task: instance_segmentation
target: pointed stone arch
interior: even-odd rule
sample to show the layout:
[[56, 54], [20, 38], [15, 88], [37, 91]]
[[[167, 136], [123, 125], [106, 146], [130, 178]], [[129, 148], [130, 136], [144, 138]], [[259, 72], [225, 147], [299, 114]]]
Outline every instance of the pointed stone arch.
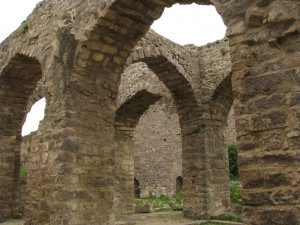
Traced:
[[[205, 134], [204, 130], [200, 130], [199, 126], [203, 120], [201, 117], [202, 113], [195, 96], [192, 86], [192, 79], [189, 74], [186, 73], [184, 69], [172, 56], [167, 50], [163, 48], [147, 47], [135, 49], [127, 61], [127, 63], [143, 62], [147, 64], [149, 68], [153, 71], [169, 90], [174, 100], [178, 115], [181, 129], [182, 139], [182, 162], [183, 178], [185, 179], [184, 188], [185, 192], [184, 203], [184, 215], [191, 217], [209, 217], [210, 212], [206, 192], [207, 188], [205, 170], [206, 161], [205, 152]], [[195, 199], [195, 194], [199, 196]]]
[[12, 218], [18, 215], [19, 182], [20, 156], [21, 130], [25, 117], [30, 96], [42, 76], [41, 65], [37, 59], [20, 54], [16, 54], [9, 62], [7, 66], [2, 71], [0, 77], [0, 116], [1, 130], [0, 134], [1, 150], [0, 159], [1, 157], [1, 165], [0, 176], [3, 183], [0, 188], [0, 202], [1, 206], [0, 211], [0, 220], [4, 220], [8, 218]]

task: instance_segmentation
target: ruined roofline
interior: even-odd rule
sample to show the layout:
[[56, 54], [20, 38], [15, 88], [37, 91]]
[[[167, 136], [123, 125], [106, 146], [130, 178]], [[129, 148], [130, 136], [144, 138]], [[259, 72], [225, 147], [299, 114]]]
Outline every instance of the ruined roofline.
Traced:
[[148, 32], [145, 35], [138, 43], [144, 39], [145, 38], [151, 38], [151, 36], [158, 39], [164, 43], [165, 44], [169, 44], [171, 48], [172, 47], [181, 48], [185, 50], [193, 50], [197, 48], [208, 48], [224, 43], [224, 42], [228, 42], [228, 39], [225, 35], [224, 38], [216, 40], [217, 41], [210, 42], [204, 45], [198, 46], [194, 44], [188, 44], [182, 45], [175, 42], [162, 35], [161, 35], [154, 30], [150, 28]]

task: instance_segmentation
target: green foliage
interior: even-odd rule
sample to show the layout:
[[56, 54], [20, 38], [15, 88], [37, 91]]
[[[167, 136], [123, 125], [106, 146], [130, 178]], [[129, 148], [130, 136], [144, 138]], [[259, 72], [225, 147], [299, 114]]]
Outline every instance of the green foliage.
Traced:
[[182, 210], [183, 195], [183, 191], [181, 191], [175, 195], [171, 197], [163, 195], [162, 195], [159, 197], [158, 197], [151, 195], [141, 199], [135, 199], [135, 204], [137, 205], [141, 205], [150, 204], [154, 207], [152, 208], [158, 209], [169, 208], [175, 211], [176, 210]]
[[27, 175], [27, 169], [23, 164], [20, 168], [20, 173], [19, 171], [20, 178], [25, 179]]
[[229, 164], [229, 166], [230, 176], [231, 180], [237, 180], [239, 179], [238, 164], [237, 158], [238, 156], [237, 147], [235, 143], [232, 143], [228, 145]]
[[241, 199], [241, 187], [240, 182], [236, 181], [232, 181], [231, 184], [230, 191], [231, 203], [234, 204], [239, 204]]
[[25, 34], [29, 28], [29, 26], [26, 22], [25, 24], [25, 20], [22, 24], [22, 33]]

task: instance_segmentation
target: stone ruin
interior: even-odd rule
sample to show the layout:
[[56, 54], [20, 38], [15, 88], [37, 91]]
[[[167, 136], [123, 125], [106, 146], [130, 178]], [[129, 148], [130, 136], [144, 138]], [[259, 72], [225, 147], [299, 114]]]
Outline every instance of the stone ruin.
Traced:
[[[141, 117], [149, 107], [158, 106], [165, 107], [164, 102], [169, 99], [178, 116], [182, 149], [182, 166], [183, 188], [185, 192], [183, 211], [185, 216], [195, 218], [208, 218], [222, 214], [230, 207], [227, 161], [223, 135], [229, 110], [234, 102], [235, 117], [239, 155], [239, 168], [242, 185], [243, 222], [250, 225], [285, 224], [300, 225], [300, 152], [299, 124], [300, 82], [300, 2], [296, 0], [197, 0], [139, 0], [70, 1], [46, 0], [39, 4], [21, 27], [0, 45], [0, 119], [2, 127], [0, 135], [1, 147], [0, 184], [0, 220], [4, 221], [17, 215], [19, 211], [19, 178], [21, 131], [25, 116], [36, 96], [46, 97], [45, 117], [31, 141], [28, 157], [27, 195], [24, 214], [27, 224], [51, 225], [64, 224], [114, 224], [114, 212], [132, 212], [134, 180], [133, 165], [133, 133]], [[180, 46], [170, 42], [148, 30], [152, 22], [162, 14], [164, 8], [176, 3], [214, 4], [227, 26], [227, 39], [208, 47]]]

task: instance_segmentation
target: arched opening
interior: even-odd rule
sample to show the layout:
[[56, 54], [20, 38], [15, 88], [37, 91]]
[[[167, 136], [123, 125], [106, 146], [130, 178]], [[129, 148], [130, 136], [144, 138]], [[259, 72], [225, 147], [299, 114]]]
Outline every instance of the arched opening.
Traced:
[[[182, 174], [181, 163], [181, 139], [179, 121], [178, 115], [170, 93], [163, 83], [158, 78], [149, 68], [145, 63], [134, 63], [126, 68], [125, 72], [122, 75], [121, 83], [119, 93], [119, 101], [121, 105], [117, 112], [127, 101], [121, 99], [131, 99], [139, 93], [143, 90], [163, 96], [152, 104], [138, 117], [138, 122], [132, 128], [132, 135], [130, 140], [128, 137], [128, 145], [130, 149], [130, 157], [124, 155], [120, 157], [122, 160], [130, 158], [134, 164], [134, 176], [139, 178], [139, 182], [141, 191], [141, 197], [151, 196], [170, 195], [175, 194], [175, 180], [177, 176]], [[120, 140], [116, 138], [117, 147], [116, 153], [121, 154], [127, 151], [122, 143], [120, 145]], [[117, 206], [119, 203], [119, 212], [123, 212], [121, 202], [117, 200]], [[128, 198], [126, 203], [131, 202], [133, 203], [133, 199]], [[121, 194], [125, 196], [124, 188], [119, 190], [124, 192]], [[119, 159], [116, 157], [116, 164], [118, 164]], [[127, 114], [132, 114], [129, 109]], [[123, 134], [128, 131], [123, 130]], [[128, 190], [127, 193], [133, 192]], [[131, 212], [133, 210], [131, 205]], [[138, 100], [143, 101], [143, 99]]]
[[[172, 94], [179, 116], [183, 147], [183, 176], [185, 181], [184, 188], [187, 192], [185, 196], [184, 209], [184, 214], [189, 217], [194, 217], [209, 218], [206, 192], [207, 188], [207, 184], [206, 180], [200, 178], [205, 177], [206, 154], [205, 151], [206, 139], [205, 132], [201, 131], [201, 126], [206, 122], [200, 118], [205, 109], [200, 107], [194, 95], [193, 88], [187, 80], [189, 74], [185, 72], [185, 68], [169, 63], [178, 60], [178, 54], [174, 53], [171, 57], [163, 56], [156, 52], [155, 47], [144, 51], [140, 49], [137, 50], [131, 60], [133, 62], [141, 61], [146, 63], [167, 87]], [[147, 1], [130, 3], [123, 1], [115, 1], [107, 11], [107, 18], [104, 16], [100, 18], [97, 25], [90, 35], [91, 39], [86, 42], [81, 52], [82, 56], [81, 61], [77, 63], [81, 68], [94, 65], [105, 68], [104, 73], [109, 75], [106, 79], [113, 77], [118, 77], [123, 70], [121, 68], [131, 50], [139, 39], [146, 33], [151, 23], [156, 19], [161, 16], [164, 8], [172, 5], [177, 2], [161, 2]], [[200, 0], [195, 3], [204, 4], [211, 4], [210, 1]], [[109, 33], [109, 38], [101, 38], [101, 33]], [[191, 1], [180, 1], [180, 3], [191, 3]], [[151, 55], [153, 48], [155, 56]], [[192, 57], [196, 62], [197, 57]], [[85, 55], [87, 49], [89, 54]], [[130, 180], [133, 186], [133, 179]], [[129, 129], [128, 133], [132, 132]], [[196, 71], [199, 72], [197, 67]]]
[[0, 203], [1, 205], [0, 220], [4, 221], [4, 220], [20, 216], [19, 206], [20, 170], [20, 145], [22, 140], [21, 135], [21, 131], [23, 123], [24, 122], [30, 95], [34, 90], [42, 75], [40, 63], [36, 59], [20, 54], [18, 54], [12, 58], [7, 66], [2, 70], [0, 77], [0, 87], [1, 93], [0, 100], [0, 120], [2, 128], [0, 134], [0, 141], [2, 146], [0, 158], [1, 162], [0, 178], [3, 183], [0, 188]]
[[116, 128], [115, 137], [115, 167], [114, 171], [115, 175], [115, 183], [116, 187], [115, 202], [118, 212], [133, 212], [134, 206], [134, 170], [134, 150], [132, 138], [135, 127], [143, 113], [153, 104], [161, 98], [161, 96], [151, 93], [146, 90], [142, 90], [138, 92], [128, 100], [123, 103], [116, 112], [115, 119], [115, 130]]

